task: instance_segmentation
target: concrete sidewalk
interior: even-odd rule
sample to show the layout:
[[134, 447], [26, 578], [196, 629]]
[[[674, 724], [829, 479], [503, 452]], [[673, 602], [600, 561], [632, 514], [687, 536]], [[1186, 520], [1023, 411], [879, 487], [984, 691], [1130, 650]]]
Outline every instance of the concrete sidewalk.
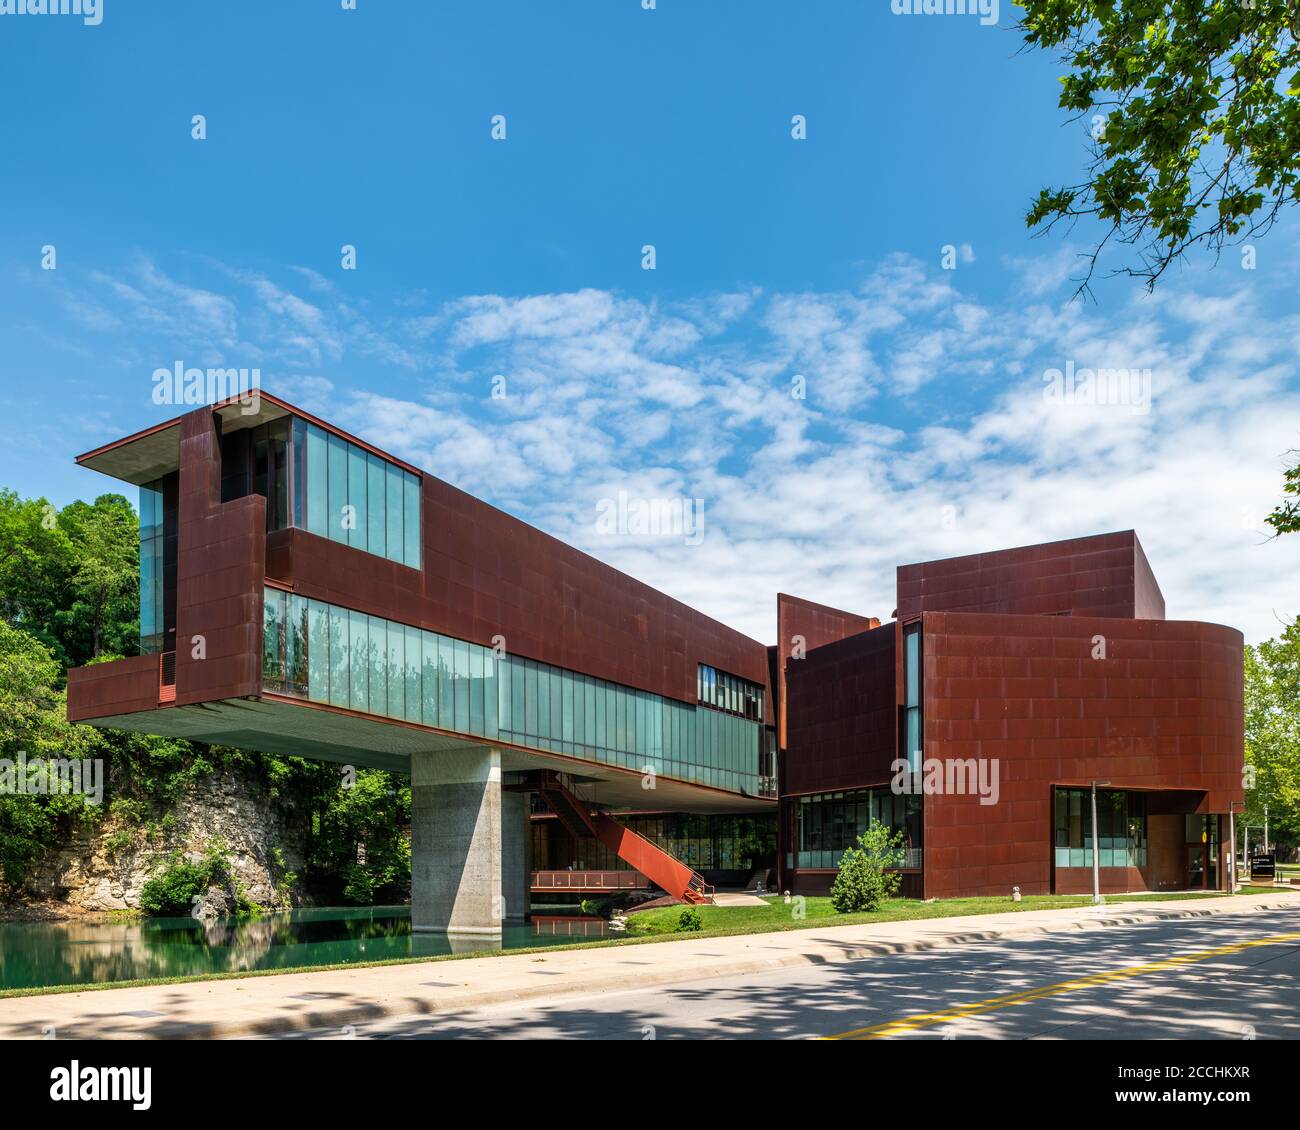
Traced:
[[417, 963], [345, 970], [270, 975], [160, 986], [71, 993], [0, 1000], [0, 1038], [200, 1038], [248, 1036], [363, 1024], [383, 1017], [452, 1013], [485, 1005], [624, 990], [917, 951], [972, 942], [1266, 910], [1294, 909], [1300, 922], [1300, 897], [1286, 893], [1172, 901], [1152, 904], [1120, 903], [1094, 908], [1036, 911], [860, 925], [819, 927], [786, 932]]

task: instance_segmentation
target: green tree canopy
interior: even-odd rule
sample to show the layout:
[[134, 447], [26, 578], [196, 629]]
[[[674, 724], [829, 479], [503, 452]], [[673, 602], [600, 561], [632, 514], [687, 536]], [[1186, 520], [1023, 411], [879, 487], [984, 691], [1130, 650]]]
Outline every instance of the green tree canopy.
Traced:
[[1295, 618], [1278, 637], [1245, 650], [1245, 736], [1247, 764], [1253, 768], [1254, 784], [1246, 789], [1246, 814], [1253, 828], [1263, 824], [1265, 805], [1269, 811], [1271, 838], [1289, 846], [1300, 843], [1300, 617]]
[[1026, 215], [1028, 225], [1046, 230], [1063, 220], [1095, 219], [1104, 225], [1080, 286], [1086, 291], [1102, 248], [1111, 240], [1137, 248], [1135, 259], [1118, 272], [1144, 279], [1150, 289], [1172, 263], [1198, 244], [1217, 252], [1230, 240], [1264, 234], [1296, 196], [1300, 159], [1300, 8], [1294, 0], [1017, 0], [1025, 12], [1019, 26], [1029, 45], [1055, 52], [1069, 71], [1061, 80], [1060, 107], [1090, 120], [1094, 146], [1086, 174], [1073, 185], [1043, 188]]
[[1300, 532], [1300, 463], [1285, 472], [1284, 479], [1283, 493], [1288, 496], [1266, 519], [1267, 523], [1273, 527], [1276, 535]]
[[77, 501], [59, 511], [43, 498], [22, 500], [12, 490], [0, 490], [0, 616], [40, 640], [63, 666], [75, 666], [101, 654], [134, 654], [138, 646], [138, 516], [129, 501], [120, 494], [101, 495], [93, 504]]

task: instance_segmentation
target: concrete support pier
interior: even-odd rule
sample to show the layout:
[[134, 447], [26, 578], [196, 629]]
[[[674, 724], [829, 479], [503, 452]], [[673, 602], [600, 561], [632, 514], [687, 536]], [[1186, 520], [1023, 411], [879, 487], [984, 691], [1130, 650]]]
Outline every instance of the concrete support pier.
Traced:
[[503, 889], [502, 815], [503, 795], [501, 788], [500, 752], [486, 748], [411, 755], [412, 807], [412, 927], [414, 931], [500, 939], [503, 917], [510, 910]]

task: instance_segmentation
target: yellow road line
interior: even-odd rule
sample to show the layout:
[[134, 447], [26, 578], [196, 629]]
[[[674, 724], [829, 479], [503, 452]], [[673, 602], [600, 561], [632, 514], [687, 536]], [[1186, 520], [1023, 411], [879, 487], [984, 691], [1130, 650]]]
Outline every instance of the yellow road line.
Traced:
[[925, 1014], [921, 1014], [825, 1037], [832, 1040], [847, 1039], [877, 1039], [901, 1035], [938, 1024], [967, 1017], [991, 1012], [1078, 990], [1238, 953], [1260, 946], [1300, 942], [1300, 932], [1293, 932], [1228, 945], [1158, 961], [1095, 974], [1058, 983]]

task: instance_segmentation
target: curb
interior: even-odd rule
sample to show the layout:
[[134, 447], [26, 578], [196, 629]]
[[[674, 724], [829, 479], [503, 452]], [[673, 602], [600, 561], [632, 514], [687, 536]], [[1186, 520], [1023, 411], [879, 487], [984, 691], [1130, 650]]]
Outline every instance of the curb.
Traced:
[[[844, 962], [890, 955], [923, 952], [967, 944], [1151, 923], [1296, 908], [1298, 900], [1266, 901], [1226, 908], [1142, 909], [1056, 923], [965, 931], [931, 939], [845, 943], [833, 955], [805, 949], [777, 957], [739, 957], [703, 963], [685, 972], [679, 968], [638, 972], [632, 981], [625, 972], [595, 976], [579, 973], [564, 974], [562, 981], [512, 989], [465, 989], [417, 999], [406, 997], [379, 998], [364, 1005], [314, 1008], [260, 1018], [161, 1023], [144, 1032], [121, 1035], [122, 1039], [183, 1039], [246, 1038], [303, 1033], [324, 1028], [343, 1028], [400, 1016], [437, 1016], [494, 1005], [642, 990], [670, 984]], [[64, 1030], [74, 1039], [80, 1035], [73, 1025]]]

